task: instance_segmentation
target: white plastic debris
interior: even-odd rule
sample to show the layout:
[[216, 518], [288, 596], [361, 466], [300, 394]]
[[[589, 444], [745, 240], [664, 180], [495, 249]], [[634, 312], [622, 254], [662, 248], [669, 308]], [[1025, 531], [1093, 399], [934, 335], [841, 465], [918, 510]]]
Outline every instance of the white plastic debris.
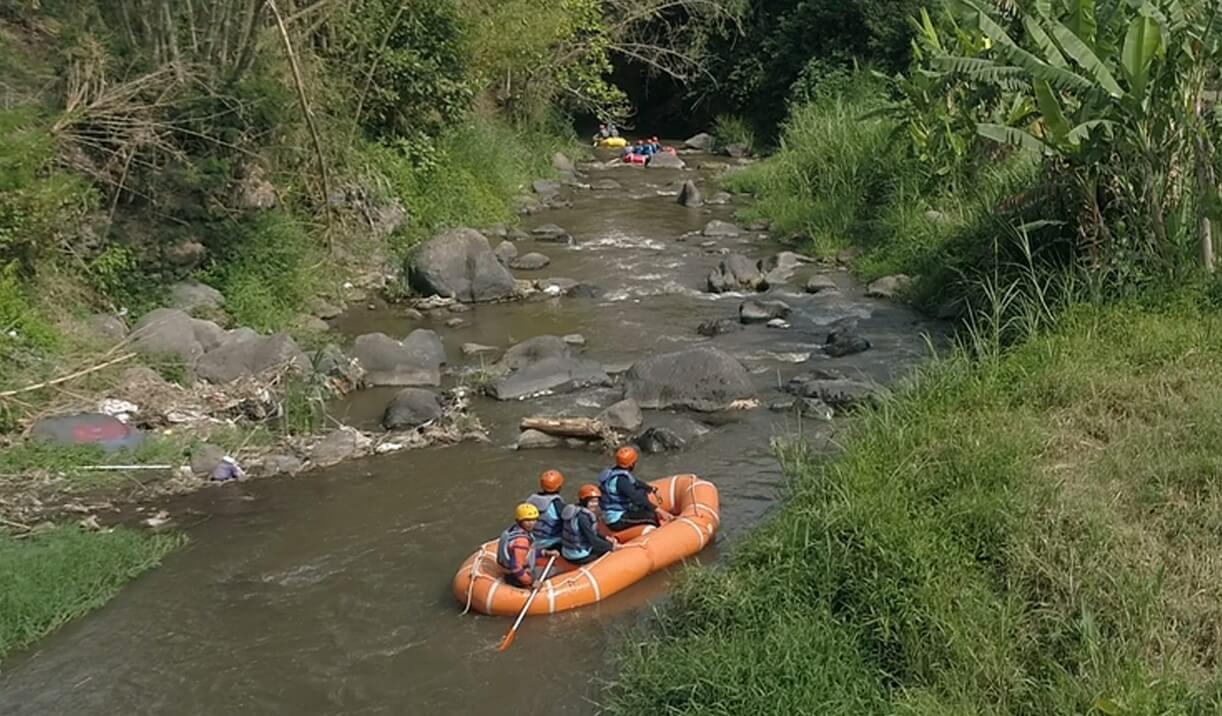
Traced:
[[140, 411], [139, 406], [128, 401], [117, 399], [109, 398], [101, 401], [98, 407], [99, 412], [117, 419], [125, 423], [129, 423]]

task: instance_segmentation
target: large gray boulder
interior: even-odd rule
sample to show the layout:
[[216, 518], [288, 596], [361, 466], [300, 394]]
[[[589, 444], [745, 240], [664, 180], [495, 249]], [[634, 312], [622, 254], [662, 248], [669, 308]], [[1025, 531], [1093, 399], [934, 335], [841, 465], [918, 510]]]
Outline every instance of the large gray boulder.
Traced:
[[512, 242], [506, 240], [497, 245], [494, 251], [496, 257], [501, 264], [508, 267], [512, 261], [518, 256], [518, 247]]
[[712, 150], [715, 144], [714, 137], [707, 133], [699, 133], [685, 140], [684, 144], [687, 148], [700, 151], [708, 152]]
[[170, 286], [169, 291], [171, 307], [190, 313], [200, 310], [217, 310], [223, 307], [225, 302], [224, 296], [215, 288], [196, 281], [183, 281]]
[[808, 376], [800, 376], [790, 380], [784, 388], [787, 392], [803, 398], [816, 398], [835, 408], [847, 408], [860, 404], [877, 402], [882, 392], [877, 386], [864, 382], [841, 377], [831, 376], [816, 373]]
[[544, 268], [550, 264], [550, 258], [543, 254], [536, 252], [530, 252], [521, 256], [511, 259], [508, 263], [509, 267], [518, 270], [538, 270]]
[[814, 294], [829, 291], [839, 291], [839, 285], [828, 275], [819, 274], [810, 277], [805, 284], [804, 290], [808, 293]]
[[383, 427], [388, 430], [400, 430], [415, 428], [440, 418], [444, 412], [436, 394], [431, 391], [420, 388], [406, 388], [398, 392], [386, 409], [382, 421]]
[[527, 449], [545, 449], [561, 447], [564, 443], [564, 439], [537, 430], [529, 429], [520, 433], [517, 443], [516, 448], [520, 450]]
[[230, 341], [204, 354], [198, 361], [195, 367], [196, 374], [203, 379], [216, 384], [228, 383], [238, 379], [288, 367], [304, 373], [313, 369], [310, 360], [289, 335], [284, 333]]
[[824, 353], [830, 357], [837, 358], [863, 352], [871, 347], [870, 341], [857, 333], [857, 326], [856, 321], [848, 321], [832, 328], [825, 341]]
[[715, 348], [703, 346], [670, 353], [652, 356], [636, 363], [625, 376], [625, 397], [635, 399], [641, 407], [652, 409], [682, 408], [710, 412], [728, 409], [737, 400], [755, 398], [756, 391], [744, 366], [733, 357]]
[[438, 365], [445, 365], [447, 362], [445, 349], [441, 339], [435, 331], [428, 329], [415, 329], [400, 342], [403, 347], [414, 354], [422, 356], [431, 364], [435, 362]]
[[769, 286], [763, 275], [758, 269], [757, 264], [741, 254], [732, 254], [720, 262], [717, 268], [710, 273], [707, 279], [708, 291], [715, 293], [743, 290], [766, 290]]
[[225, 331], [213, 322], [194, 318], [179, 309], [159, 308], [149, 312], [137, 322], [129, 337], [133, 349], [143, 355], [154, 357], [173, 357], [181, 360], [188, 365], [193, 365], [203, 354], [220, 346], [225, 336]]
[[610, 379], [598, 362], [571, 357], [557, 357], [548, 358], [525, 366], [493, 381], [488, 387], [488, 393], [497, 400], [515, 400], [536, 395], [568, 392], [586, 387], [610, 385]]
[[696, 332], [700, 335], [711, 338], [720, 335], [736, 332], [743, 329], [742, 324], [735, 320], [727, 318], [713, 319], [700, 323], [697, 327]]
[[320, 439], [311, 449], [309, 455], [311, 462], [320, 467], [328, 467], [363, 455], [365, 448], [363, 443], [367, 442], [359, 432], [349, 427], [344, 427], [335, 430]]
[[112, 314], [96, 314], [87, 318], [84, 323], [84, 327], [87, 333], [98, 340], [108, 342], [117, 342], [123, 340], [128, 332], [128, 328], [121, 318]]
[[909, 276], [902, 274], [896, 274], [878, 279], [867, 286], [866, 297], [892, 299], [906, 291], [911, 286], [912, 280]]
[[505, 299], [513, 296], [515, 285], [512, 274], [500, 263], [491, 248], [486, 237], [473, 229], [461, 228], [443, 232], [422, 244], [413, 255], [410, 277], [413, 288], [423, 294], [450, 297], [466, 302], [481, 302]]
[[695, 183], [690, 179], [684, 181], [678, 194], [677, 203], [683, 206], [691, 208], [697, 208], [703, 205], [704, 201], [701, 193]]
[[354, 343], [353, 354], [366, 372], [365, 383], [371, 386], [436, 386], [440, 384], [440, 361], [437, 357], [436, 351], [423, 343], [409, 347], [381, 333], [360, 335]]
[[570, 245], [576, 243], [571, 234], [561, 227], [555, 224], [545, 224], [531, 230], [530, 234], [533, 239], [540, 242], [551, 243], [556, 243]]
[[593, 385], [608, 385], [611, 381], [599, 363], [578, 358], [573, 355], [570, 346], [561, 338], [550, 334], [529, 339], [510, 348], [501, 359], [499, 367], [507, 373], [487, 386], [489, 394], [498, 400], [513, 400], [544, 393], [566, 392]]
[[598, 420], [608, 427], [615, 430], [630, 433], [639, 429], [642, 425], [644, 420], [640, 406], [634, 399], [626, 399], [609, 406], [598, 415]]
[[662, 152], [648, 157], [646, 166], [653, 168], [672, 169], [681, 170], [686, 167], [686, 163], [676, 155], [668, 152]]
[[789, 251], [783, 251], [759, 261], [759, 268], [769, 283], [774, 284], [787, 282], [797, 269], [812, 260], [808, 257]]

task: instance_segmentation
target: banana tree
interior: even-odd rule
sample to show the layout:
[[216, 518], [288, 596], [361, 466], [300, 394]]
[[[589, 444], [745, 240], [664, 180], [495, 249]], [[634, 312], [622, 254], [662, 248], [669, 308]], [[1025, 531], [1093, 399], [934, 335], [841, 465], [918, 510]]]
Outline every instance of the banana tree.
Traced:
[[[1200, 105], [1208, 76], [1218, 64], [1218, 42], [1214, 28], [1218, 4], [1185, 0], [1034, 0], [1027, 10], [1004, 15], [976, 0], [954, 0], [961, 22], [991, 41], [992, 49], [985, 57], [942, 54], [931, 58], [932, 66], [983, 82], [1010, 83], [1018, 78], [1026, 83], [1037, 111], [1027, 122], [979, 122], [979, 136], [1044, 156], [1065, 167], [1082, 194], [1079, 233], [1089, 247], [1112, 242], [1112, 229], [1129, 226], [1123, 219], [1109, 222], [1109, 215], [1118, 212], [1138, 221], [1136, 231], [1149, 230], [1156, 253], [1168, 255], [1172, 235], [1182, 235], [1194, 222], [1184, 221], [1193, 206], [1214, 209], [1212, 175], [1200, 167], [1212, 167], [1212, 146], [1204, 129]], [[1209, 215], [1196, 226], [1204, 234], [1209, 234]], [[1193, 164], [1198, 168], [1195, 188], [1189, 185]], [[1202, 257], [1213, 255], [1202, 246]]]

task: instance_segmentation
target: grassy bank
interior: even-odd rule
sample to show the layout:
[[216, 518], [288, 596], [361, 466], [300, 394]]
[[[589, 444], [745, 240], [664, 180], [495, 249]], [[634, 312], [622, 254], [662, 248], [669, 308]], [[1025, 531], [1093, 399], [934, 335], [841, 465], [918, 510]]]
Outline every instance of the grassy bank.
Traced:
[[655, 637], [627, 647], [618, 684], [609, 690], [614, 713], [772, 714], [819, 713], [1003, 714], [1207, 714], [1222, 710], [1222, 682], [1215, 668], [1221, 649], [1222, 575], [1217, 526], [1222, 520], [1222, 468], [1216, 447], [1222, 435], [1222, 317], [1195, 311], [1113, 307], [1076, 309], [1054, 330], [999, 358], [976, 361], [953, 355], [926, 369], [917, 388], [858, 420], [841, 456], [829, 461], [790, 455], [791, 492], [782, 510], [736, 549], [726, 568], [689, 572], [661, 617]]
[[64, 624], [96, 608], [111, 598], [123, 584], [159, 563], [164, 556], [183, 543], [183, 537], [172, 535], [154, 535], [126, 529], [100, 533], [83, 531], [74, 527], [59, 527], [20, 539], [0, 534], [0, 659], [48, 634]]

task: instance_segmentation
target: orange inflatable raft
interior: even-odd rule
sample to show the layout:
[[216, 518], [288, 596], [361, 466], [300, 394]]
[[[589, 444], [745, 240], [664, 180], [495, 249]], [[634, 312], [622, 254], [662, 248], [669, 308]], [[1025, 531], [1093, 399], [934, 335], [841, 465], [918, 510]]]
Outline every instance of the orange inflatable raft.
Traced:
[[[659, 528], [647, 526], [617, 533], [617, 538], [624, 541], [622, 548], [583, 566], [576, 566], [558, 557], [552, 570], [558, 573], [544, 582], [528, 614], [544, 615], [589, 605], [611, 596], [647, 576], [697, 553], [712, 542], [719, 525], [719, 494], [715, 485], [688, 473], [652, 481], [663, 509], [677, 517]], [[461, 565], [453, 580], [453, 593], [459, 603], [486, 615], [516, 616], [524, 606], [532, 591], [511, 585], [503, 579], [504, 571], [496, 562], [497, 541], [493, 540], [484, 544]]]

